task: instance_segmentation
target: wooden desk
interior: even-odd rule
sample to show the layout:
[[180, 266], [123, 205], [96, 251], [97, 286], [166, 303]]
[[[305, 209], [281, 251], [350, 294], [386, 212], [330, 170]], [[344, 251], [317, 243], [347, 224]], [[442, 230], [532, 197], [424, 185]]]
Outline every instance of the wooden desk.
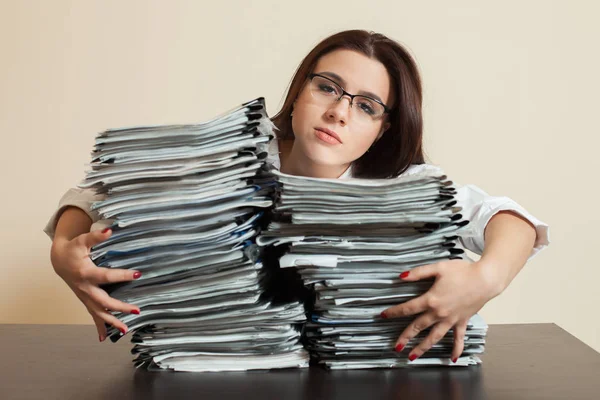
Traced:
[[184, 398], [203, 399], [385, 399], [416, 398], [438, 399], [600, 399], [600, 354], [554, 324], [525, 324], [521, 325], [491, 325], [483, 365], [469, 368], [432, 368], [385, 370], [326, 371], [320, 368], [266, 372], [201, 373], [148, 372], [132, 368], [129, 339], [116, 343], [97, 343], [95, 327], [80, 325], [0, 325], [0, 348], [2, 356], [0, 367], [0, 399], [180, 399]]

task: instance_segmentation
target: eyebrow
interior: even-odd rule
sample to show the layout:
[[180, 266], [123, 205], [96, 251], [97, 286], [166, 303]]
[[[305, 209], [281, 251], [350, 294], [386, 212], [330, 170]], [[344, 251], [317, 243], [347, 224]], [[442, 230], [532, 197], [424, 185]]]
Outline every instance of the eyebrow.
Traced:
[[[341, 86], [345, 86], [346, 82], [342, 77], [335, 73], [333, 72], [325, 71], [323, 72], [319, 72], [318, 74], [329, 77], [338, 82]], [[367, 96], [379, 101], [383, 104], [385, 104], [381, 98], [375, 94], [371, 92], [367, 91], [360, 91], [356, 94]]]

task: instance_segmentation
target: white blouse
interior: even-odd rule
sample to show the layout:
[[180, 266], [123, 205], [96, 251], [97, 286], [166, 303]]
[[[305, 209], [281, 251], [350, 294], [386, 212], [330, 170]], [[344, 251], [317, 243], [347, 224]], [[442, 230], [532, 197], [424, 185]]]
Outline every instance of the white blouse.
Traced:
[[[529, 258], [530, 259], [549, 244], [549, 228], [547, 224], [539, 220], [529, 213], [521, 206], [510, 198], [490, 196], [481, 189], [474, 185], [468, 185], [462, 186], [454, 183], [457, 190], [456, 198], [458, 206], [462, 207], [463, 218], [471, 221], [459, 237], [459, 242], [465, 248], [479, 255], [484, 251], [484, 232], [488, 222], [495, 214], [501, 211], [513, 211], [529, 221], [535, 227], [537, 235], [535, 243]], [[43, 231], [53, 240], [59, 216], [66, 207], [73, 206], [81, 209], [90, 217], [93, 222], [91, 230], [102, 229], [109, 224], [101, 220], [97, 212], [91, 210], [92, 202], [104, 200], [104, 195], [98, 195], [91, 189], [70, 188], [60, 199], [58, 207], [49, 220]], [[269, 143], [267, 162], [271, 163], [276, 169], [280, 169], [280, 160], [277, 140], [273, 140]], [[410, 165], [410, 167], [401, 175], [405, 176], [426, 171], [438, 172], [441, 168], [428, 164]], [[351, 178], [351, 166], [338, 179]]]

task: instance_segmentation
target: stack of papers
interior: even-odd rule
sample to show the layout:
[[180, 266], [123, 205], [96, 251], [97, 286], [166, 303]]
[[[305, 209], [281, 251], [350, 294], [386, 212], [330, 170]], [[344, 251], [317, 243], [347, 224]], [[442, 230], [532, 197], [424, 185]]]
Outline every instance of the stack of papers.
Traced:
[[[132, 282], [110, 285], [105, 288], [112, 297], [140, 307], [141, 315], [114, 313], [133, 333], [135, 364], [139, 367], [188, 371], [212, 371], [258, 369], [307, 366], [308, 354], [299, 343], [301, 325], [306, 320], [301, 303], [273, 304], [264, 294], [263, 282], [268, 278], [266, 269], [262, 266], [260, 250], [254, 242], [264, 209], [272, 205], [271, 188], [252, 184], [252, 179], [265, 163], [267, 143], [273, 138], [273, 126], [266, 114], [264, 100], [260, 98], [244, 104], [208, 122], [194, 125], [148, 126], [105, 131], [97, 136], [91, 167], [82, 186], [107, 195], [105, 200], [94, 203], [93, 207], [114, 231], [110, 239], [92, 248], [91, 257], [99, 267], [130, 269], [141, 271], [143, 277]], [[112, 326], [107, 332], [113, 342], [123, 335]]]
[[429, 328], [409, 342], [400, 354], [393, 349], [400, 334], [416, 317], [384, 319], [379, 316], [383, 310], [422, 295], [432, 286], [433, 280], [406, 282], [399, 279], [399, 274], [418, 266], [464, 257], [464, 250], [456, 247], [458, 236], [469, 222], [463, 219], [454, 197], [456, 192], [452, 182], [438, 170], [386, 180], [346, 179], [321, 179], [293, 176], [271, 170], [278, 187], [272, 221], [257, 239], [257, 244], [264, 246], [286, 246], [290, 249], [279, 259], [280, 268], [296, 268], [304, 284], [314, 291], [314, 301], [308, 305], [310, 320], [305, 327], [306, 345], [315, 361], [333, 369], [391, 367], [414, 365], [471, 365], [482, 362], [476, 355], [483, 352], [487, 326], [478, 314], [469, 321], [463, 354], [455, 364], [450, 361], [453, 344], [453, 330], [419, 359], [411, 362], [407, 357], [411, 349], [429, 334]]

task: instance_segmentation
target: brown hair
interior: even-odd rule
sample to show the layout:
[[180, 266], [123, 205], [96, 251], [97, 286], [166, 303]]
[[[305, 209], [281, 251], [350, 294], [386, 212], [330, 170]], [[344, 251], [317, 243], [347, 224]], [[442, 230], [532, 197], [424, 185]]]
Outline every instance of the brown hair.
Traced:
[[382, 34], [360, 30], [348, 30], [333, 35], [320, 42], [303, 60], [293, 76], [288, 92], [281, 110], [271, 119], [278, 129], [277, 134], [279, 140], [293, 139], [293, 133], [290, 115], [293, 108], [293, 104], [302, 89], [307, 78], [321, 57], [335, 50], [342, 49], [357, 51], [384, 64], [391, 78], [396, 100], [388, 116], [390, 127], [371, 147], [367, 152], [352, 163], [352, 176], [359, 178], [389, 178], [399, 176], [412, 164], [421, 164], [425, 163], [422, 147], [422, 92], [420, 76], [415, 62], [407, 50], [398, 43]]

